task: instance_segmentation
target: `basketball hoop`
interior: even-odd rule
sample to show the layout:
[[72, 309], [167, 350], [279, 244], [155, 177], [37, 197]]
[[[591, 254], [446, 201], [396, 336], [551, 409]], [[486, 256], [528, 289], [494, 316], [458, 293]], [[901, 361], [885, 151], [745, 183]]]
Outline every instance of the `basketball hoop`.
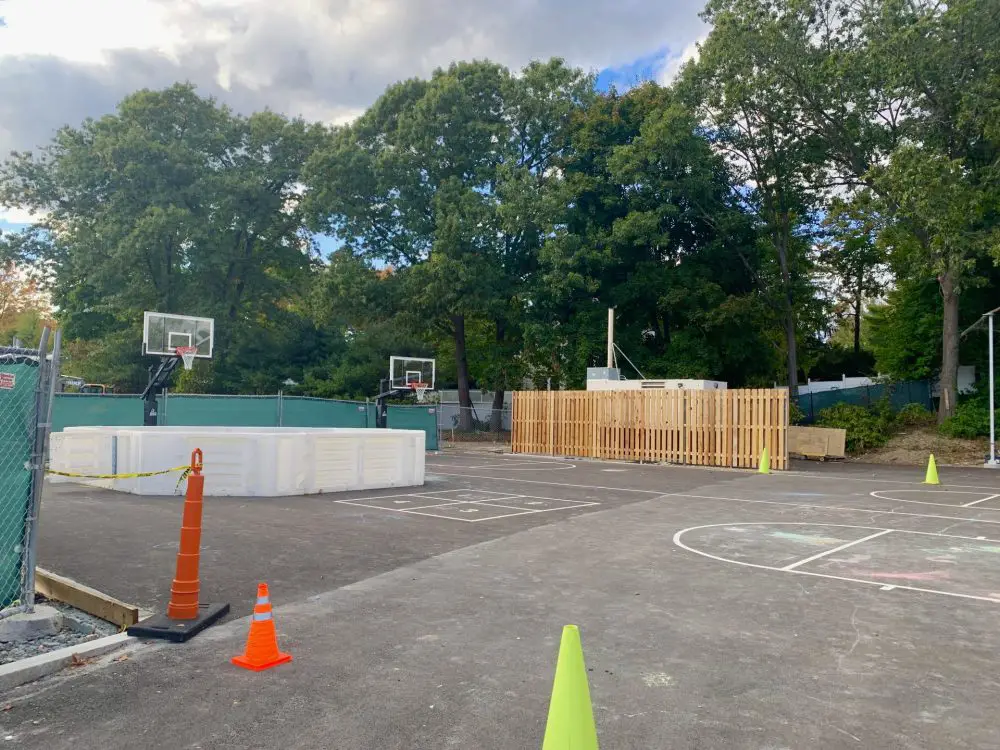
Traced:
[[191, 370], [197, 353], [197, 347], [193, 346], [177, 346], [174, 351], [181, 359], [185, 370]]
[[428, 384], [421, 382], [413, 382], [409, 384], [415, 394], [417, 402], [423, 402], [425, 397], [426, 392], [429, 388]]

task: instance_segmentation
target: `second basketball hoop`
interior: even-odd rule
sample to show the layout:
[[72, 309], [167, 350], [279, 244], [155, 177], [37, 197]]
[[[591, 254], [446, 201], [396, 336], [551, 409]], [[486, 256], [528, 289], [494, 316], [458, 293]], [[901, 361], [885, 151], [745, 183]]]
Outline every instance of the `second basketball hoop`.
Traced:
[[177, 346], [175, 349], [175, 353], [181, 358], [183, 366], [185, 370], [191, 370], [198, 351], [197, 347], [193, 346]]

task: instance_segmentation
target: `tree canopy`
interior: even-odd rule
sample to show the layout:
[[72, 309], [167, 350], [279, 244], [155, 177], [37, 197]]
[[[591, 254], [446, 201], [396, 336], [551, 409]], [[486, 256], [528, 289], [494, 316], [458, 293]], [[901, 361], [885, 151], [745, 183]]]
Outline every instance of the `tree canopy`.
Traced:
[[[438, 357], [438, 387], [453, 386], [466, 406], [473, 387], [494, 391], [499, 406], [505, 391], [524, 386], [582, 387], [587, 366], [603, 365], [606, 309], [613, 308], [624, 371], [637, 376], [721, 379], [734, 386], [784, 384], [793, 389], [807, 378], [879, 372], [898, 378], [941, 378], [941, 418], [954, 411], [957, 365], [978, 362], [979, 348], [962, 348], [959, 331], [1000, 299], [1000, 6], [987, 0], [711, 0], [703, 15], [713, 29], [674, 83], [598, 91], [593, 77], [554, 58], [513, 71], [488, 60], [457, 62], [422, 79], [395, 82], [355, 122], [335, 128], [269, 113], [238, 114], [185, 84], [126, 96], [113, 114], [65, 128], [35, 153], [13, 153], [0, 168], [0, 203], [36, 211], [37, 225], [25, 233], [0, 235], [4, 290], [16, 281], [46, 292], [34, 323], [50, 302], [65, 333], [74, 373], [132, 392], [145, 386], [149, 362], [139, 355], [143, 309], [214, 317], [217, 354], [211, 365], [183, 374], [176, 386], [188, 391], [260, 393], [292, 388], [308, 394], [354, 398], [375, 395], [391, 354]], [[3, 312], [0, 334], [18, 326]]]

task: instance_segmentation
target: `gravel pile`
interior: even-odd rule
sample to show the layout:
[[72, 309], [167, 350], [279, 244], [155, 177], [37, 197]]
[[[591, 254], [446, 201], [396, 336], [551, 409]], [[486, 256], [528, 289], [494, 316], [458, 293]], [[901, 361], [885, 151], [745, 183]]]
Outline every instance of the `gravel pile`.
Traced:
[[95, 617], [62, 602], [46, 600], [38, 595], [35, 603], [44, 603], [61, 611], [63, 615], [63, 628], [56, 634], [22, 642], [0, 643], [0, 664], [4, 664], [93, 640], [117, 633], [119, 629], [113, 624]]

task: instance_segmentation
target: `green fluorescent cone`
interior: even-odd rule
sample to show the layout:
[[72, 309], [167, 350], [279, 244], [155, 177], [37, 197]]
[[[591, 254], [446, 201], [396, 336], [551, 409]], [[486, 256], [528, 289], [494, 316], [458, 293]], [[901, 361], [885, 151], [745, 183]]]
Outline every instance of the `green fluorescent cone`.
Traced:
[[759, 464], [759, 473], [764, 474], [770, 474], [770, 458], [768, 448], [764, 446]]
[[566, 625], [563, 630], [542, 750], [598, 750], [598, 743], [579, 631], [576, 625]]

